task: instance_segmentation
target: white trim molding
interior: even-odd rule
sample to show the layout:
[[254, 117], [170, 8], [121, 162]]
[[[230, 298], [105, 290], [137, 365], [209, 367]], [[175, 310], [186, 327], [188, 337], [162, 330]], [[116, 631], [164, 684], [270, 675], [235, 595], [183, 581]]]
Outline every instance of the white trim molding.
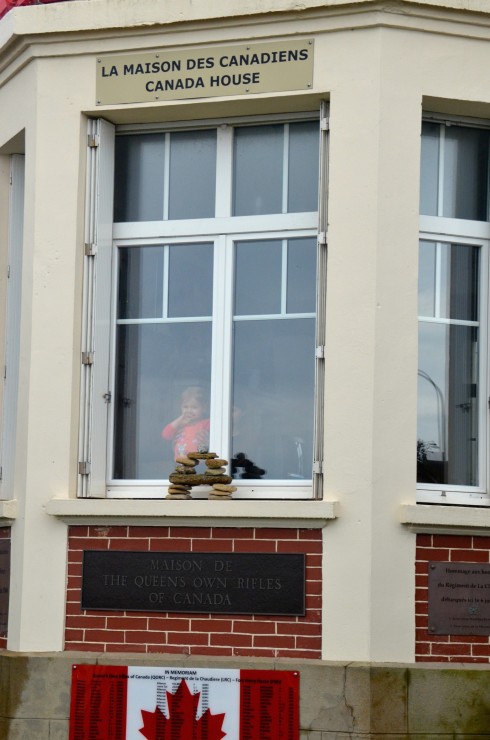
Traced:
[[7, 524], [11, 521], [17, 519], [17, 510], [18, 512], [17, 500], [0, 500], [0, 526]]
[[401, 524], [405, 525], [412, 531], [418, 533], [455, 534], [490, 535], [490, 507], [479, 507], [409, 504], [401, 504], [399, 511], [399, 520]]
[[104, 524], [159, 526], [201, 526], [238, 527], [251, 526], [255, 527], [304, 528], [322, 528], [338, 517], [338, 501], [281, 501], [279, 508], [274, 501], [230, 500], [225, 502], [204, 500], [185, 501], [151, 500], [65, 499], [53, 499], [49, 500], [45, 509], [47, 514], [61, 519], [69, 524], [93, 523]]

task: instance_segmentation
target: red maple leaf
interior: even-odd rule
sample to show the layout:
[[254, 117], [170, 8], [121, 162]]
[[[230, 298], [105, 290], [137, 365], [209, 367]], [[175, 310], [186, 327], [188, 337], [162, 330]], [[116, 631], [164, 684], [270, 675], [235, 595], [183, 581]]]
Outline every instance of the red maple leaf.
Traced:
[[173, 740], [177, 738], [181, 740], [220, 740], [227, 735], [221, 730], [225, 714], [211, 714], [208, 708], [200, 718], [196, 720], [196, 714], [200, 696], [199, 692], [192, 695], [184, 679], [182, 679], [175, 694], [167, 692], [169, 715], [168, 720], [158, 707], [152, 712], [141, 710], [143, 725], [138, 731], [148, 740]]

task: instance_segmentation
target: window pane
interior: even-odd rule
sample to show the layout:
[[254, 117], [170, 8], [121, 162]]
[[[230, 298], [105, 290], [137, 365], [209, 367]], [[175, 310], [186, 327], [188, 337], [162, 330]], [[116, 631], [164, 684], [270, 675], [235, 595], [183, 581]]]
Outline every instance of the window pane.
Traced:
[[436, 243], [421, 240], [419, 252], [419, 277], [418, 310], [419, 316], [432, 317], [436, 316], [436, 308], [435, 304], [436, 296]]
[[252, 478], [294, 480], [312, 478], [312, 422], [313, 416], [315, 323], [314, 319], [243, 320], [234, 323], [234, 341], [232, 439], [232, 470], [235, 478]]
[[478, 485], [478, 328], [456, 325], [421, 323], [419, 329], [419, 382], [417, 447], [418, 481], [424, 483], [437, 483], [455, 485]]
[[116, 137], [115, 166], [114, 219], [117, 222], [159, 220], [163, 219], [164, 159], [164, 136], [160, 134], [147, 134], [145, 135], [123, 136]]
[[421, 152], [421, 171], [420, 194], [420, 214], [437, 216], [438, 197], [439, 157], [439, 148], [440, 128], [439, 124], [423, 122], [422, 127]]
[[420, 245], [419, 260], [419, 316], [474, 321], [478, 321], [479, 313], [478, 309], [479, 297], [478, 285], [479, 277], [479, 247], [462, 245], [422, 241]]
[[122, 319], [143, 318], [156, 318], [162, 316], [163, 266], [163, 247], [134, 247], [119, 250], [119, 279], [118, 302], [118, 318]]
[[250, 315], [280, 313], [281, 307], [282, 251], [282, 243], [278, 241], [259, 241], [255, 242], [237, 242], [235, 250], [235, 315]]
[[453, 126], [445, 128], [444, 171], [443, 215], [448, 217], [477, 220], [487, 220], [488, 168], [488, 158], [489, 140], [487, 131], [462, 127]]
[[478, 271], [479, 248], [453, 244], [452, 245], [443, 244], [439, 245], [441, 257], [441, 316], [446, 318], [476, 321], [478, 320]]
[[[211, 322], [194, 322], [196, 323], [124, 325], [117, 326], [114, 458], [114, 478], [119, 479], [166, 479], [174, 467], [174, 455], [185, 449], [188, 442], [207, 444], [209, 424], [208, 405], [211, 364]], [[188, 414], [183, 423], [177, 421], [184, 414]], [[194, 406], [193, 416], [188, 413], [190, 405]], [[200, 394], [201, 405], [193, 403]], [[195, 390], [196, 386], [202, 390], [199, 395]], [[167, 428], [173, 422], [173, 428]]]
[[283, 145], [284, 127], [279, 125], [236, 128], [234, 134], [234, 179], [233, 216], [254, 215], [272, 213], [280, 213], [282, 209], [283, 175]]
[[301, 239], [289, 240], [288, 245], [287, 280], [287, 313], [315, 313], [316, 299], [315, 293], [316, 285], [316, 239], [308, 239]]
[[213, 287], [213, 245], [208, 243], [200, 244], [175, 245], [169, 247], [169, 284], [168, 317], [199, 317], [212, 315]]
[[319, 128], [318, 121], [289, 124], [289, 168], [288, 191], [288, 212], [299, 212], [316, 211], [318, 207], [319, 152]]
[[172, 133], [170, 140], [170, 154], [169, 219], [185, 219], [215, 217], [216, 163], [216, 130], [202, 131]]

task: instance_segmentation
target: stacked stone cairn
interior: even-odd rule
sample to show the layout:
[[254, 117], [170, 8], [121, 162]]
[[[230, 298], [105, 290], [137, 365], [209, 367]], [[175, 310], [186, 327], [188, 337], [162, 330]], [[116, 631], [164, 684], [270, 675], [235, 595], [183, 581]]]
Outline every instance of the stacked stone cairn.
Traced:
[[[231, 485], [233, 478], [226, 473], [227, 460], [220, 459], [216, 453], [204, 451], [189, 452], [187, 456], [177, 457], [175, 470], [169, 476], [170, 486], [169, 484], [167, 499], [190, 499], [192, 487], [202, 485], [211, 486], [211, 490], [208, 495], [208, 499], [220, 500], [231, 499], [233, 492], [238, 489]], [[202, 459], [206, 462], [206, 471], [202, 474], [196, 472], [196, 467]]]

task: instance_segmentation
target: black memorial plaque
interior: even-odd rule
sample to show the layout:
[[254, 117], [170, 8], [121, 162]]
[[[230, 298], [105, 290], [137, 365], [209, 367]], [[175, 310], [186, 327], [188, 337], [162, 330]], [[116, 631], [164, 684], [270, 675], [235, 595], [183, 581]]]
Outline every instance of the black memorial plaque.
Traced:
[[429, 562], [428, 594], [429, 618], [429, 633], [439, 635], [490, 635], [490, 563]]
[[305, 614], [305, 554], [222, 553], [128, 552], [88, 550], [84, 552], [81, 605], [83, 609], [140, 611], [290, 615], [300, 616]]
[[10, 586], [10, 540], [5, 539], [0, 539], [0, 636], [7, 636], [9, 596]]

